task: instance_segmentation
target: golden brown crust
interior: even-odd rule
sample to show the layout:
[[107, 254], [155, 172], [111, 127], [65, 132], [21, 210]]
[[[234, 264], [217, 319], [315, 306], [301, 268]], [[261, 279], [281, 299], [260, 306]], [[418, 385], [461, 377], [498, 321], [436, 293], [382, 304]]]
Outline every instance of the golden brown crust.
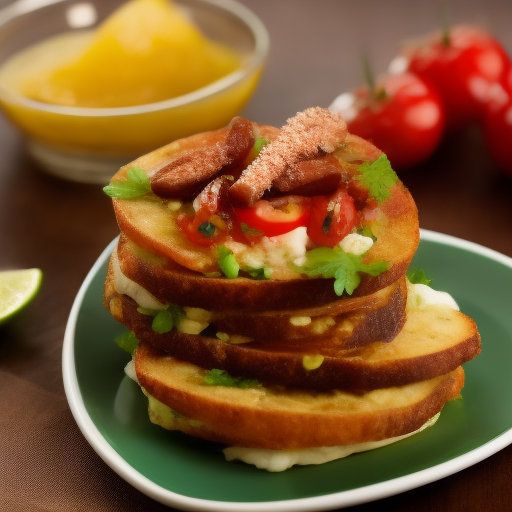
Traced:
[[[138, 313], [134, 302], [124, 295], [120, 300], [122, 307], [122, 322], [142, 340], [164, 350], [172, 356], [208, 369], [219, 368], [233, 375], [256, 379], [263, 382], [318, 390], [339, 389], [352, 389], [365, 390], [397, 386], [428, 379], [449, 372], [480, 354], [480, 337], [474, 321], [465, 315], [450, 308], [434, 306], [409, 309], [403, 329], [395, 336], [396, 332], [390, 333], [392, 339], [376, 341], [370, 337], [379, 333], [379, 327], [374, 324], [375, 319], [372, 315], [362, 323], [364, 346], [348, 350], [337, 336], [299, 339], [267, 340], [254, 341], [242, 344], [232, 344], [216, 338], [213, 330], [211, 337], [181, 333], [175, 330], [162, 334], [154, 333], [151, 328], [152, 317]], [[306, 370], [303, 365], [304, 355], [313, 356], [322, 355], [324, 359], [320, 367], [314, 370]], [[384, 324], [381, 332], [387, 332]]]
[[338, 392], [323, 394], [297, 390], [259, 389], [237, 389], [218, 386], [206, 386], [202, 378], [205, 372], [198, 367], [173, 359], [143, 342], [137, 351], [135, 361], [137, 377], [141, 386], [151, 395], [178, 413], [202, 423], [198, 424], [182, 423], [180, 429], [189, 434], [235, 446], [275, 449], [293, 449], [320, 446], [334, 446], [381, 440], [412, 432], [440, 411], [446, 402], [457, 397], [464, 384], [464, 373], [461, 367], [446, 375], [400, 388], [378, 390], [360, 395]]
[[[247, 338], [251, 340], [273, 344], [278, 344], [285, 340], [296, 342], [303, 340], [334, 340], [338, 349], [350, 349], [364, 346], [375, 341], [391, 341], [405, 322], [405, 309], [407, 298], [406, 278], [366, 298], [347, 301], [341, 300], [328, 306], [296, 310], [268, 311], [259, 313], [235, 310], [214, 311], [210, 309], [201, 313], [208, 316], [208, 322], [215, 326], [215, 332]], [[135, 311], [135, 304], [115, 291], [113, 266], [111, 259], [105, 285], [104, 300], [107, 309], [110, 302], [125, 304], [125, 310]]]
[[[305, 278], [282, 280], [256, 280], [243, 277], [230, 280], [223, 277], [207, 277], [193, 270], [206, 272], [217, 270], [217, 262], [209, 249], [192, 244], [173, 222], [169, 210], [164, 206], [143, 201], [113, 201], [121, 229], [134, 244], [153, 254], [168, 259], [165, 267], [156, 265], [133, 255], [122, 237], [120, 245], [120, 261], [124, 274], [148, 289], [163, 302], [176, 302], [186, 305], [208, 308], [215, 304], [215, 309], [249, 309], [255, 311], [304, 308], [331, 303], [341, 299], [334, 293], [334, 279]], [[384, 204], [383, 209], [393, 215], [398, 211], [403, 211], [401, 216], [393, 217], [381, 227], [377, 241], [364, 258], [365, 263], [382, 260], [389, 262], [389, 270], [375, 277], [364, 273], [360, 284], [351, 297], [345, 296], [346, 300], [371, 294], [399, 280], [405, 273], [419, 243], [419, 227], [416, 207], [410, 193], [399, 185], [390, 199]], [[195, 270], [184, 268], [193, 266]], [[183, 264], [177, 266], [174, 261]]]
[[[156, 261], [151, 255], [140, 249], [125, 236], [121, 234], [117, 247], [117, 255], [123, 274], [146, 289], [162, 303], [175, 303], [184, 306], [199, 307], [212, 311], [232, 312], [236, 310], [240, 313], [247, 312], [251, 314], [267, 311], [294, 311], [298, 315], [337, 315], [358, 309], [375, 307], [379, 304], [382, 294], [386, 295], [386, 286], [366, 295], [355, 293], [351, 296], [338, 297], [333, 290], [333, 280], [315, 279], [301, 279], [285, 281], [257, 280], [247, 278], [229, 279], [203, 276], [167, 261]], [[391, 282], [388, 287], [395, 286], [402, 276]]]

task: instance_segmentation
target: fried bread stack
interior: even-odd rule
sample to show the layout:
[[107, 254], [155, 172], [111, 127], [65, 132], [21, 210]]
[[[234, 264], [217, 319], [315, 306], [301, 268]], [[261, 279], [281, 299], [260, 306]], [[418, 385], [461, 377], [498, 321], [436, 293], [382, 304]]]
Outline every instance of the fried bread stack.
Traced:
[[370, 448], [419, 430], [437, 415], [448, 401], [458, 397], [465, 381], [462, 365], [480, 352], [480, 337], [475, 323], [443, 296], [410, 283], [405, 274], [419, 242], [418, 214], [413, 199], [391, 169], [384, 154], [368, 142], [348, 134], [344, 121], [336, 114], [316, 107], [298, 114], [279, 130], [236, 117], [226, 128], [177, 141], [144, 156], [119, 170], [106, 190], [112, 197], [121, 235], [110, 262], [104, 295], [105, 307], [139, 340], [134, 355], [135, 377], [150, 401], [150, 419], [162, 426], [245, 450], [245, 455], [229, 454], [250, 461], [246, 450], [264, 450], [281, 454], [327, 447], [352, 446]]

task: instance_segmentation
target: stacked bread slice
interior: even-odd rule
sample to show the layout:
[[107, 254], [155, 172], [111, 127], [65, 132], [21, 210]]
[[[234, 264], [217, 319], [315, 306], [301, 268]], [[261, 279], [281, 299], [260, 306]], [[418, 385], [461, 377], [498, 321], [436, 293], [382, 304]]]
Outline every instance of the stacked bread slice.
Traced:
[[[134, 376], [149, 399], [151, 420], [165, 427], [233, 447], [228, 454], [273, 470], [272, 454], [294, 454], [280, 470], [294, 463], [332, 460], [343, 446], [342, 454], [374, 447], [413, 433], [432, 422], [447, 402], [459, 396], [465, 380], [462, 365], [480, 352], [480, 337], [474, 321], [459, 311], [455, 303], [424, 285], [411, 284], [405, 275], [419, 242], [418, 214], [412, 197], [396, 176], [377, 169], [371, 183], [360, 178], [362, 171], [382, 157], [380, 151], [367, 142], [347, 134], [345, 124], [336, 114], [317, 108], [300, 113], [279, 130], [236, 118], [227, 128], [177, 141], [142, 157], [121, 169], [109, 185], [121, 234], [110, 263], [104, 294], [105, 307], [139, 340], [134, 356]], [[350, 237], [324, 248], [308, 237], [311, 221], [287, 234], [272, 236], [251, 232], [244, 238], [237, 230], [237, 211], [254, 209], [263, 198], [309, 206], [318, 198], [339, 197], [342, 189], [357, 215]], [[327, 235], [341, 209], [333, 199], [321, 229]], [[311, 272], [311, 257], [325, 256], [337, 271], [329, 273], [324, 261], [318, 273]], [[136, 181], [143, 191], [128, 197], [111, 192], [118, 186], [130, 188]], [[236, 267], [235, 276], [222, 264], [221, 247]], [[267, 462], [254, 462], [254, 454], [265, 450]], [[317, 449], [325, 450], [318, 460], [307, 455]], [[206, 240], [188, 231], [193, 225]], [[264, 150], [256, 150], [258, 140], [265, 140]]]

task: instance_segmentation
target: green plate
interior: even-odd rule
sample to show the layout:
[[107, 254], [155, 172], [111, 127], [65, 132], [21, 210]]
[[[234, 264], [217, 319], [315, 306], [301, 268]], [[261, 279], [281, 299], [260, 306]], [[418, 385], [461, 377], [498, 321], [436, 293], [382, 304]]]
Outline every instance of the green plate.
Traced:
[[483, 353], [465, 366], [466, 378], [463, 399], [447, 404], [436, 425], [415, 436], [386, 447], [317, 466], [298, 466], [281, 473], [270, 473], [242, 463], [225, 461], [220, 446], [168, 431], [149, 423], [146, 400], [135, 383], [124, 376], [123, 369], [129, 358], [112, 340], [125, 329], [112, 318], [102, 305], [102, 292], [109, 256], [117, 241], [111, 243], [97, 261], [80, 289], [71, 312], [66, 331], [63, 354], [63, 369], [66, 394], [75, 419], [88, 441], [106, 463], [131, 484], [154, 499], [176, 508], [212, 511], [321, 510], [348, 506], [381, 498], [419, 486], [454, 473], [491, 455], [512, 442], [512, 407], [507, 407], [512, 380], [509, 364], [512, 357], [512, 259], [478, 245], [434, 232], [422, 231], [420, 245], [411, 267], [423, 267], [432, 279], [431, 287], [451, 293], [462, 310], [476, 320], [482, 337]]

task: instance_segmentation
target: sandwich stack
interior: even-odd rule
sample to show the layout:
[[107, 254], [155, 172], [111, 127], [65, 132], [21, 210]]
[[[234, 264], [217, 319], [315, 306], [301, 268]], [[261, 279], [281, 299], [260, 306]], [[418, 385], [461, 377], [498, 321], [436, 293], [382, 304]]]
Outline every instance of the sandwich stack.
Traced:
[[105, 307], [130, 331], [118, 341], [134, 354], [127, 370], [149, 399], [149, 419], [165, 428], [224, 444], [226, 459], [236, 458], [275, 472], [296, 464], [320, 463], [401, 439], [433, 424], [446, 402], [459, 397], [464, 384], [463, 364], [480, 353], [480, 336], [473, 320], [459, 311], [452, 297], [406, 276], [419, 242], [418, 214], [413, 198], [392, 170], [385, 155], [369, 142], [349, 134], [339, 114], [313, 107], [292, 117], [281, 129], [254, 123], [239, 117], [222, 129], [181, 139], [144, 156], [120, 169], [105, 190], [112, 198], [121, 234], [110, 263], [104, 294]]

